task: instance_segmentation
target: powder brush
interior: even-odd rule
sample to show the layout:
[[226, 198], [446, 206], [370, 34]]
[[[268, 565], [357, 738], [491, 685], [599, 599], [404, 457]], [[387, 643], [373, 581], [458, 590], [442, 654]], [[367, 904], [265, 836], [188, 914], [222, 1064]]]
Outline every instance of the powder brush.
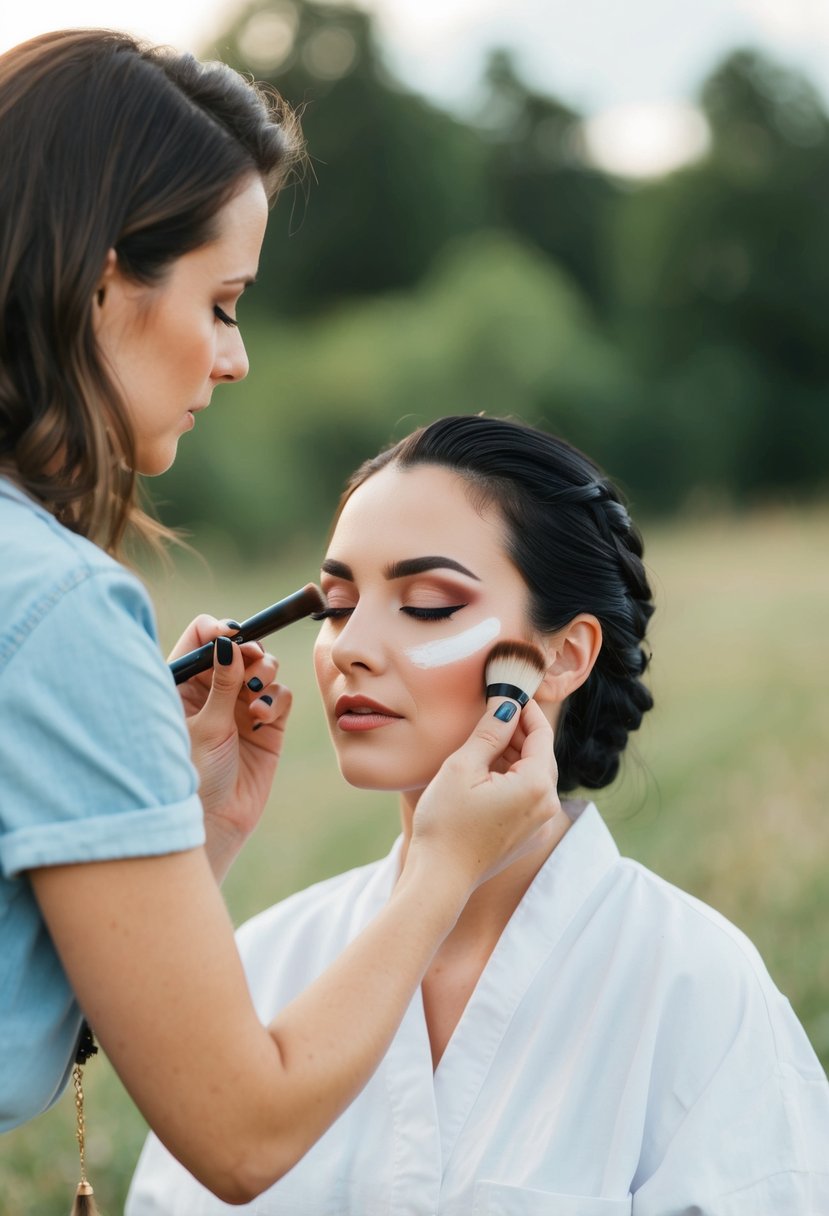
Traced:
[[539, 647], [527, 641], [499, 641], [489, 653], [485, 668], [486, 698], [497, 697], [506, 697], [516, 701], [523, 709], [540, 685], [546, 670], [545, 656]]

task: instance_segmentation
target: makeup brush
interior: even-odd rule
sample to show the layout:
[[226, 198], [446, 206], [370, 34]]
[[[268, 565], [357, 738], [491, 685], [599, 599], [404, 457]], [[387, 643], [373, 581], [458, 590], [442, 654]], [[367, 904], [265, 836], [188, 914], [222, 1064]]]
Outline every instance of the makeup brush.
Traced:
[[502, 696], [515, 700], [522, 709], [538, 688], [545, 674], [546, 664], [544, 653], [536, 645], [522, 641], [500, 641], [492, 648], [487, 659], [485, 671], [486, 698]]
[[[325, 600], [320, 590], [315, 584], [309, 583], [304, 587], [242, 622], [237, 632], [229, 640], [239, 643], [258, 640], [325, 607]], [[209, 642], [171, 662], [169, 666], [177, 686], [209, 668], [213, 665], [214, 642]]]

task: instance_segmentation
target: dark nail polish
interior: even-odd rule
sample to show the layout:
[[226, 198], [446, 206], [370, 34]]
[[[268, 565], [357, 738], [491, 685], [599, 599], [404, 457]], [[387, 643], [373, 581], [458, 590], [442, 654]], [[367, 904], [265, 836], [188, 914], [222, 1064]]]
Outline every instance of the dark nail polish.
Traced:
[[233, 660], [233, 645], [229, 638], [223, 636], [216, 639], [216, 653], [219, 664], [226, 666], [231, 664]]
[[248, 681], [247, 686], [252, 692], [259, 692], [264, 686], [262, 681], [258, 677], [254, 677]]
[[506, 701], [495, 711], [494, 716], [500, 720], [506, 722], [510, 722], [516, 712], [517, 706], [512, 702]]
[[258, 699], [261, 700], [269, 706], [273, 704], [273, 699], [269, 694], [264, 694]]
[[241, 628], [241, 624], [237, 621], [233, 620], [227, 620], [226, 623], [227, 627], [238, 630]]
[[260, 722], [255, 724], [252, 728], [253, 732], [258, 731], [262, 726], [263, 724], [264, 723]]

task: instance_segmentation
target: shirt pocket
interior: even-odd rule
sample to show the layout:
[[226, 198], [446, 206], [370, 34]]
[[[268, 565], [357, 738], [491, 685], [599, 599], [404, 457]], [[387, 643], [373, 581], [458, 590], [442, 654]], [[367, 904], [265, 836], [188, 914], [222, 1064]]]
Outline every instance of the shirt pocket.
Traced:
[[489, 1182], [479, 1182], [474, 1191], [474, 1216], [630, 1216], [632, 1209], [632, 1198], [610, 1199], [561, 1194]]

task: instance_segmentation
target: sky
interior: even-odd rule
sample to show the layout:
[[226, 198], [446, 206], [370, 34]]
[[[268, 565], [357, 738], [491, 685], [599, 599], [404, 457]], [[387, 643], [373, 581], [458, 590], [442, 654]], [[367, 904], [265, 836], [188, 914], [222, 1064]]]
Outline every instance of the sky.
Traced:
[[[705, 148], [705, 131], [691, 107], [697, 89], [711, 67], [734, 46], [749, 45], [764, 49], [781, 61], [805, 71], [829, 101], [829, 0], [577, 0], [433, 0], [358, 0], [376, 13], [390, 64], [406, 82], [441, 103], [462, 111], [472, 105], [485, 51], [496, 44], [513, 48], [523, 75], [531, 83], [556, 95], [590, 118], [587, 130], [595, 156], [613, 170], [613, 156], [621, 156], [620, 172], [643, 176], [671, 167], [671, 152], [681, 160]], [[108, 25], [196, 52], [209, 44], [245, 0], [0, 0], [0, 50], [42, 31], [68, 25]]]

